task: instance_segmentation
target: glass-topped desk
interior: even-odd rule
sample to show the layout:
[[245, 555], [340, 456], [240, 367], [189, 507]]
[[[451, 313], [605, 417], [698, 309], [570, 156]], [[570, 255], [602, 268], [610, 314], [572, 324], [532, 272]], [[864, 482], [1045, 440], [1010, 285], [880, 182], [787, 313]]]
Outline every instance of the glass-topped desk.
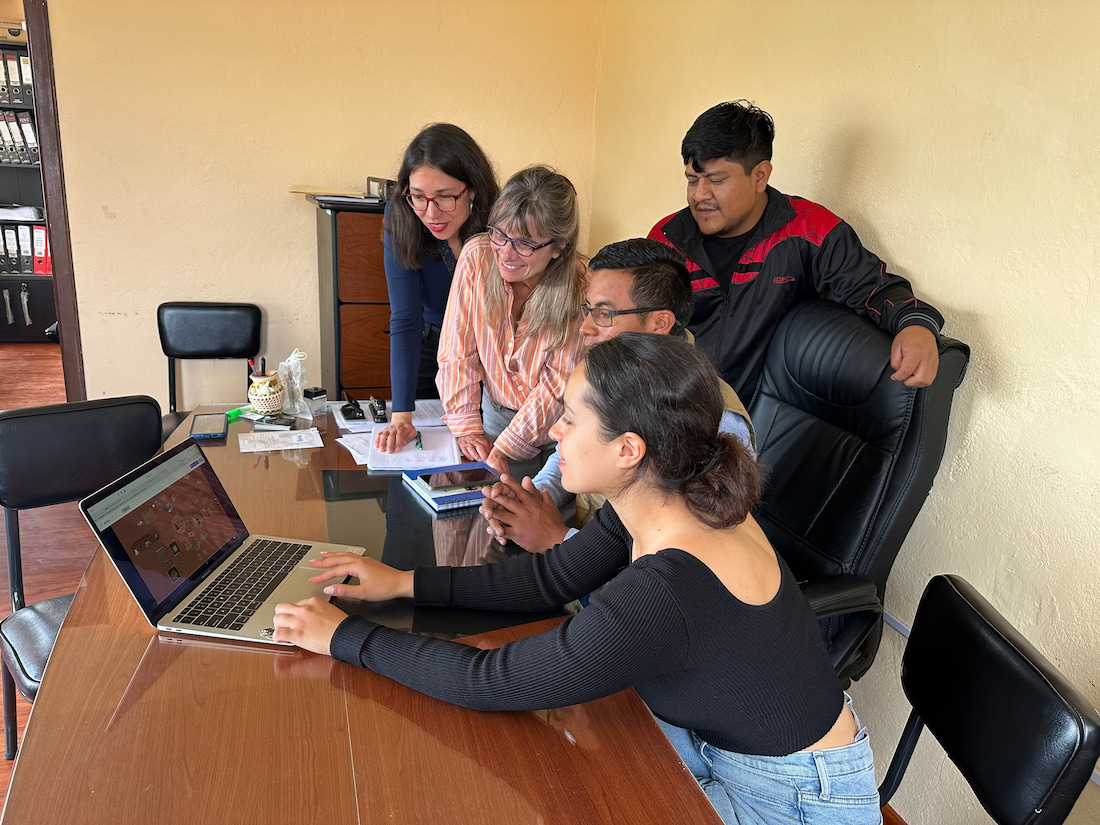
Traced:
[[[540, 712], [486, 713], [464, 709], [424, 696], [375, 673], [293, 648], [160, 635], [147, 623], [104, 553], [94, 553], [56, 644], [28, 723], [2, 816], [3, 823], [231, 822], [236, 823], [605, 823], [671, 822], [718, 823], [717, 816], [633, 690], [574, 707]], [[240, 454], [236, 434], [249, 425], [235, 422], [224, 445], [203, 445], [206, 454], [252, 532], [358, 544], [385, 562], [404, 567], [428, 563], [477, 564], [522, 550], [491, 547], [476, 509], [438, 521], [395, 477], [368, 475], [335, 440], [338, 434], [329, 419], [323, 448], [268, 454]], [[561, 618], [537, 620], [541, 615], [414, 609], [406, 601], [366, 606], [342, 600], [387, 625], [449, 637], [496, 628], [461, 640], [485, 648], [553, 628]], [[71, 540], [95, 542], [89, 530]], [[188, 421], [169, 444], [186, 435]]]

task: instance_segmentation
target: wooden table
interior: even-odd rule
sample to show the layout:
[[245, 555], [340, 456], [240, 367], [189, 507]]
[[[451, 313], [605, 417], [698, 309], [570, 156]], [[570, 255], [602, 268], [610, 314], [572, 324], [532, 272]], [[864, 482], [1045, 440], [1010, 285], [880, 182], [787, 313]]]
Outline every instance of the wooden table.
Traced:
[[[3, 823], [265, 823], [575, 823], [720, 822], [635, 692], [626, 691], [598, 701], [553, 711], [489, 713], [468, 710], [430, 698], [371, 672], [300, 650], [161, 636], [148, 625], [102, 550], [89, 565], [58, 640], [27, 726], [2, 816]], [[238, 452], [235, 423], [227, 444], [204, 449], [252, 531], [361, 544], [370, 552], [397, 562], [442, 556], [452, 563], [478, 563], [486, 558], [472, 529], [430, 519], [409, 525], [407, 504], [384, 477], [368, 476], [333, 439], [337, 434], [330, 419], [323, 449], [258, 456]], [[503, 621], [492, 614], [417, 609], [398, 603], [367, 607], [373, 618], [398, 626], [452, 636]], [[543, 630], [561, 619], [545, 619], [535, 624], [499, 629], [463, 640], [488, 647]], [[386, 541], [387, 520], [394, 536], [402, 521], [428, 548]], [[72, 540], [94, 542], [91, 531]]]

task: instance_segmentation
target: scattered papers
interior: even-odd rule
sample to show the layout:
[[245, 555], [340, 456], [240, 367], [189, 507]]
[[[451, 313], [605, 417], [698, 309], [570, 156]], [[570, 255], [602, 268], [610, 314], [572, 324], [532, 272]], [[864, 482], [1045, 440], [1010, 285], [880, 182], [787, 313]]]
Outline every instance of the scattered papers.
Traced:
[[[421, 427], [444, 426], [443, 418], [444, 412], [441, 400], [416, 400], [412, 420], [414, 426]], [[392, 402], [387, 402], [387, 418], [392, 420]]]
[[238, 433], [240, 452], [257, 452], [316, 447], [324, 447], [322, 438], [316, 427], [305, 430], [273, 431]]
[[354, 433], [337, 438], [336, 441], [348, 450], [357, 464], [362, 465], [367, 464], [372, 450], [373, 435], [369, 433]]
[[[444, 413], [441, 400], [417, 400], [413, 413], [413, 425], [418, 428], [443, 426], [442, 417]], [[358, 433], [370, 433], [378, 424], [369, 418], [358, 420], [347, 420], [340, 409], [344, 406], [345, 401], [333, 401], [329, 403], [329, 408], [340, 430]], [[387, 420], [392, 420], [392, 402], [387, 401]], [[366, 399], [359, 399], [365, 410], [366, 410]]]
[[361, 197], [355, 196], [315, 194], [310, 196], [311, 197], [333, 203], [353, 205], [366, 204], [381, 204], [385, 201], [380, 197], [367, 195]]
[[409, 442], [398, 453], [384, 453], [374, 448], [375, 435], [387, 425], [375, 424], [375, 432], [349, 434], [336, 440], [351, 453], [357, 464], [366, 464], [370, 470], [404, 470], [454, 465], [461, 462], [461, 454], [456, 440], [446, 427], [425, 427], [421, 429], [422, 449], [418, 449], [414, 440]]

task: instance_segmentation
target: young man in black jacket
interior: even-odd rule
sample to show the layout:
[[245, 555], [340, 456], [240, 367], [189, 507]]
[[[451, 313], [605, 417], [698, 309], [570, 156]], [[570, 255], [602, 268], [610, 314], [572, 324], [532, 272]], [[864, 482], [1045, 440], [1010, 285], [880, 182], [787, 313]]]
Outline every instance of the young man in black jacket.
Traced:
[[648, 235], [683, 252], [692, 275], [695, 304], [690, 327], [697, 344], [710, 356], [727, 382], [746, 400], [754, 398], [768, 343], [781, 319], [796, 302], [822, 297], [831, 298], [870, 318], [894, 336], [891, 358], [894, 379], [916, 388], [929, 385], [938, 370], [938, 336], [944, 317], [932, 306], [916, 299], [907, 280], [887, 272], [883, 261], [862, 246], [852, 227], [823, 207], [807, 200], [782, 194], [769, 186], [774, 125], [770, 115], [744, 99], [716, 105], [701, 115], [686, 133], [681, 149], [687, 181], [688, 207], [659, 221]]

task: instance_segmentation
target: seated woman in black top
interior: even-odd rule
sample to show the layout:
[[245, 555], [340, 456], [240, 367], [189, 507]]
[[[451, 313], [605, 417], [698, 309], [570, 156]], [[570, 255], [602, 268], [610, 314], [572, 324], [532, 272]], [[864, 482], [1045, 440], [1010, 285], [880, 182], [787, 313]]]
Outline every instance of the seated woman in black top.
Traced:
[[276, 607], [275, 639], [362, 665], [440, 699], [483, 710], [530, 710], [572, 705], [633, 687], [654, 712], [726, 822], [880, 823], [871, 753], [825, 653], [816, 622], [792, 575], [749, 514], [758, 494], [756, 463], [736, 438], [716, 434], [723, 407], [714, 368], [697, 348], [666, 336], [628, 333], [593, 347], [567, 383], [564, 415], [550, 433], [560, 444], [562, 483], [572, 493], [603, 493], [609, 502], [577, 536], [544, 555], [528, 555], [477, 568], [423, 568], [407, 573], [349, 554], [328, 555], [313, 564], [326, 569], [315, 581], [357, 576], [360, 585], [328, 585], [326, 594], [376, 600], [411, 596], [419, 604], [510, 610], [541, 609], [559, 605], [603, 586], [587, 607], [552, 631], [488, 651], [384, 628], [317, 599]]

